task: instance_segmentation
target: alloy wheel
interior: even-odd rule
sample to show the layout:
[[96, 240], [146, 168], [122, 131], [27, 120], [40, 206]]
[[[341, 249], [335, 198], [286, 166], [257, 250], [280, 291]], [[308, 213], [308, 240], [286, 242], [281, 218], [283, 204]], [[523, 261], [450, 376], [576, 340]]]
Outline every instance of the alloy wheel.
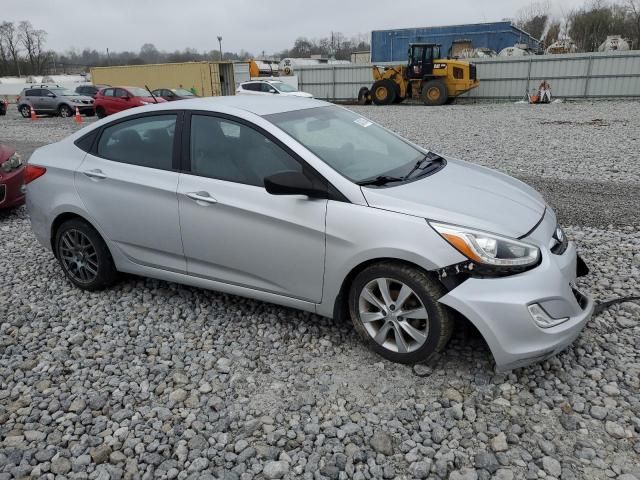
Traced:
[[358, 306], [360, 319], [370, 337], [381, 346], [391, 351], [399, 353], [409, 353], [417, 350], [426, 342], [429, 330], [429, 319], [427, 311], [423, 303], [415, 292], [407, 285], [397, 280], [386, 278], [378, 278], [367, 283], [360, 293]]
[[76, 281], [82, 283], [89, 283], [95, 280], [98, 274], [98, 256], [95, 247], [87, 235], [80, 231], [75, 229], [71, 229], [63, 233], [60, 239], [59, 250], [60, 259], [67, 273]]

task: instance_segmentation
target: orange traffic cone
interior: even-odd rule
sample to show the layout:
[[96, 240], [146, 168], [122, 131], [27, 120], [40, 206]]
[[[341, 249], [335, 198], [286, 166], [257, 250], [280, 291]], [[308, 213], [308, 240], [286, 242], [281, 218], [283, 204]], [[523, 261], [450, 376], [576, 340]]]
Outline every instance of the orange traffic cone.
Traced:
[[75, 122], [79, 124], [83, 121], [79, 111], [78, 107], [76, 107], [75, 112]]
[[38, 119], [37, 115], [36, 114], [35, 110], [32, 106], [30, 109], [30, 117], [32, 121], [34, 121]]

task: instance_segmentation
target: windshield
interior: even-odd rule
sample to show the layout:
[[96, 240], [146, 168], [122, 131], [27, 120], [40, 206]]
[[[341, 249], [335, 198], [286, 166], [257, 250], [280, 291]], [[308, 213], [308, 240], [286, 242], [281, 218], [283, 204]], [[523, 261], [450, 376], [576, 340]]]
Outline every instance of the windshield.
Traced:
[[289, 92], [295, 92], [298, 90], [297, 89], [290, 85], [286, 83], [282, 82], [268, 82], [277, 89], [282, 92], [288, 93]]
[[184, 89], [179, 88], [171, 90], [177, 95], [180, 96], [195, 96], [193, 93], [185, 89]]
[[334, 106], [329, 106], [281, 113], [264, 116], [271, 122], [290, 135], [341, 174], [356, 183], [382, 176], [399, 176], [409, 173], [418, 160], [424, 158], [425, 154], [385, 129], [353, 112]]
[[133, 96], [138, 97], [150, 97], [151, 95], [147, 90], [142, 88], [136, 87], [129, 87], [128, 90]]
[[74, 91], [68, 89], [60, 88], [52, 88], [54, 89], [50, 89], [50, 91], [58, 96], [80, 96], [80, 94], [79, 94]]

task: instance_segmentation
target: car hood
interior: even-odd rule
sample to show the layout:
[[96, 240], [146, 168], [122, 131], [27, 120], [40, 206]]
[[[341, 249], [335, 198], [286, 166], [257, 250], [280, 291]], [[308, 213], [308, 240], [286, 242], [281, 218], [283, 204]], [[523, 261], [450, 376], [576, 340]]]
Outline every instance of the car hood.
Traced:
[[537, 224], [544, 213], [546, 205], [540, 194], [523, 182], [493, 170], [458, 160], [448, 159], [446, 166], [434, 174], [409, 183], [383, 188], [361, 187], [368, 204], [373, 207], [423, 217], [429, 220], [434, 220], [518, 238], [526, 234]]

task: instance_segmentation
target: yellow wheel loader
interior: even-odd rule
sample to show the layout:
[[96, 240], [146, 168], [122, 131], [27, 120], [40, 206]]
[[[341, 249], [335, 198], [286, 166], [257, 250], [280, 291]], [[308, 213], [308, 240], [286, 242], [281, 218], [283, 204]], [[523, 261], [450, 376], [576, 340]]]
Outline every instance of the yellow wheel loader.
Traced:
[[464, 61], [440, 58], [440, 45], [425, 43], [412, 43], [409, 48], [407, 65], [399, 65], [373, 66], [373, 73], [374, 82], [371, 88], [365, 87], [361, 88], [358, 95], [358, 104], [366, 104], [387, 105], [401, 102], [407, 98], [421, 99], [425, 105], [433, 106], [445, 104], [460, 95], [478, 86], [479, 82], [476, 77], [476, 68], [474, 64]]

